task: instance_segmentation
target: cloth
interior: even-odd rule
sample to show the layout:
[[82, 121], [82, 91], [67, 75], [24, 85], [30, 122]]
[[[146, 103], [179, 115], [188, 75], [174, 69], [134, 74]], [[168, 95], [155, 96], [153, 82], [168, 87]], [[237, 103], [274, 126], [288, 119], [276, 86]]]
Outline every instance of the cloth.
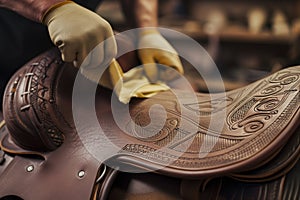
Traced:
[[[125, 104], [129, 103], [130, 99], [133, 97], [143, 98], [147, 98], [152, 96], [159, 92], [171, 89], [162, 81], [156, 81], [155, 83], [151, 83], [149, 79], [147, 78], [144, 66], [135, 67], [128, 71], [129, 72], [124, 73], [119, 65], [113, 64], [115, 65], [111, 65], [109, 70], [110, 74], [110, 78], [113, 79], [112, 83], [114, 91], [118, 97], [120, 102]], [[118, 77], [114, 76], [118, 73]]]
[[120, 102], [125, 104], [129, 103], [130, 99], [134, 97], [143, 98], [147, 98], [152, 96], [159, 92], [169, 90], [169, 88], [166, 83], [163, 79], [158, 80], [154, 83], [151, 82], [146, 75], [145, 69], [143, 65], [137, 66], [124, 73], [121, 67], [117, 61], [113, 60], [106, 71], [103, 74], [100, 81], [98, 75], [98, 69], [80, 68], [81, 72], [86, 78], [90, 80], [114, 91], [118, 98]]
[[145, 74], [145, 70], [143, 66], [139, 66], [134, 68], [123, 74], [123, 77], [116, 83], [115, 87], [115, 91], [120, 101], [125, 104], [129, 103], [129, 102], [132, 97], [144, 98], [148, 98], [154, 95], [159, 92], [169, 90], [170, 88], [162, 81], [158, 81], [155, 83], [151, 83]]

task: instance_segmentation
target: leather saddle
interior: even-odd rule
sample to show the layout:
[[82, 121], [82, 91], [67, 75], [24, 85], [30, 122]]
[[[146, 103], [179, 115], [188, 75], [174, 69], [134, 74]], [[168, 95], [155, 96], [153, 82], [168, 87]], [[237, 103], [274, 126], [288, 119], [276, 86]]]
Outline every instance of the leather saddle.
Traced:
[[[161, 189], [165, 199], [294, 199], [299, 198], [300, 168], [299, 158], [300, 152], [300, 131], [299, 127], [300, 109], [300, 66], [287, 68], [242, 88], [223, 93], [207, 94], [174, 89], [160, 93], [148, 99], [133, 99], [128, 106], [118, 103], [112, 91], [98, 86], [93, 95], [92, 106], [85, 102], [90, 94], [84, 89], [94, 87], [94, 84], [83, 78], [71, 64], [61, 62], [58, 49], [52, 49], [30, 61], [13, 76], [7, 86], [4, 98], [3, 109], [5, 123], [1, 126], [0, 183], [0, 199], [18, 198], [34, 200], [61, 199], [115, 199], [131, 192], [124, 182], [130, 182], [130, 178], [156, 185], [171, 185], [173, 189]], [[79, 80], [82, 87], [79, 91], [81, 104], [74, 101], [74, 83]], [[136, 188], [141, 190], [143, 184], [137, 184]]]

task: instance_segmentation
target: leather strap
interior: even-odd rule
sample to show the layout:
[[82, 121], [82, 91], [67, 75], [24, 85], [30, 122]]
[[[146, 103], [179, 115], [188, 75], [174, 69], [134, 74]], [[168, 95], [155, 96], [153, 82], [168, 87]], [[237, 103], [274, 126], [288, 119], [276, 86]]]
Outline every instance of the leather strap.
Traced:
[[[39, 155], [30, 154], [31, 158], [29, 158], [25, 155], [16, 155], [10, 164], [0, 176], [0, 186], [1, 184], [0, 196], [2, 197], [8, 194], [13, 194], [24, 199], [40, 200], [41, 199], [76, 199], [74, 200], [90, 199], [94, 191], [94, 185], [97, 178], [98, 170], [100, 164], [88, 153], [75, 136], [73, 138], [67, 139], [63, 145], [58, 150], [48, 153], [39, 154]], [[8, 137], [8, 142], [11, 141]]]

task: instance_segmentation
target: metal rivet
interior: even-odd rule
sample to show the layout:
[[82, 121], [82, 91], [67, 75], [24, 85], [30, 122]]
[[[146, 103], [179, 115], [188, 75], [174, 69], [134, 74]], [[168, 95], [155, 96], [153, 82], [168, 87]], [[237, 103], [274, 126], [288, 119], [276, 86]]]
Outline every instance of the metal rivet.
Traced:
[[34, 170], [34, 166], [33, 165], [29, 165], [26, 169], [27, 172], [32, 172]]
[[81, 178], [83, 178], [84, 174], [85, 176], [85, 171], [81, 170], [80, 172], [79, 170], [78, 176]]

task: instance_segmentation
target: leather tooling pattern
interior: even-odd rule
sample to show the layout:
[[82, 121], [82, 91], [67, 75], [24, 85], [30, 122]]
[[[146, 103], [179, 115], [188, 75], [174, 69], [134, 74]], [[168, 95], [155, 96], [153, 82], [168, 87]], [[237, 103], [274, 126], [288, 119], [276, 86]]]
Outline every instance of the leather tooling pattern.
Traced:
[[[180, 120], [178, 112], [178, 106], [174, 100], [168, 100], [168, 104], [161, 101], [158, 103], [164, 106], [168, 116], [164, 127], [154, 136], [144, 138], [147, 133], [137, 129], [130, 129], [137, 135], [141, 133], [144, 137], [140, 140], [149, 142], [154, 144], [150, 146], [146, 144], [127, 144], [119, 154], [127, 154], [131, 155], [154, 162], [160, 163], [164, 161], [172, 167], [179, 168], [187, 168], [193, 170], [202, 170], [209, 169], [216, 166], [225, 166], [234, 164], [250, 158], [258, 154], [276, 140], [298, 112], [300, 104], [300, 96], [299, 92], [300, 76], [299, 70], [295, 69], [287, 69], [280, 72], [253, 84], [241, 90], [236, 90], [228, 92], [227, 96], [223, 101], [219, 100], [221, 104], [219, 107], [212, 108], [210, 112], [205, 112], [200, 119], [213, 115], [217, 115], [220, 110], [227, 109], [228, 114], [226, 120], [226, 125], [218, 138], [213, 135], [214, 130], [210, 131], [199, 125], [197, 133], [191, 133], [188, 129], [184, 130], [179, 129]], [[141, 103], [138, 108], [134, 108], [139, 112], [133, 114], [134, 121], [140, 126], [145, 126], [150, 121], [144, 120], [148, 118], [148, 107]], [[210, 137], [210, 140], [218, 140], [212, 150], [204, 157], [199, 157], [201, 145], [203, 145], [204, 137]], [[190, 110], [197, 110], [197, 106], [201, 103], [188, 104]], [[155, 104], [154, 97], [151, 102], [146, 102], [150, 105]], [[199, 102], [203, 102], [203, 96], [198, 96]], [[164, 95], [158, 96], [157, 99], [164, 99]], [[194, 121], [189, 125], [194, 126], [198, 122]], [[186, 141], [190, 147], [184, 146]], [[195, 109], [190, 109], [192, 104]], [[187, 151], [180, 151], [185, 148]], [[235, 102], [239, 102], [238, 106]]]
[[235, 130], [243, 127], [245, 135], [247, 135], [258, 131], [264, 127], [266, 123], [265, 121], [269, 120], [275, 115], [279, 113], [278, 108], [287, 101], [287, 98], [291, 95], [297, 93], [297, 89], [295, 88], [299, 83], [299, 73], [293, 73], [288, 71], [288, 72], [276, 74], [276, 76], [270, 78], [268, 82], [264, 82], [260, 85], [263, 85], [262, 89], [259, 94], [254, 95], [243, 104], [235, 109], [229, 114], [228, 121], [231, 130]]
[[[38, 69], [33, 71], [35, 72], [26, 74], [29, 78], [28, 83], [30, 86], [28, 89], [29, 91], [23, 93], [23, 95], [30, 95], [30, 105], [36, 114], [37, 119], [43, 127], [42, 130], [46, 131], [56, 146], [60, 146], [63, 142], [63, 135], [59, 128], [54, 125], [56, 124], [52, 121], [48, 111], [49, 105], [55, 103], [53, 96], [49, 98], [44, 96], [50, 96], [50, 89], [45, 84], [45, 79], [49, 76], [47, 72], [51, 63], [47, 62], [47, 58], [43, 58], [40, 62], [34, 63], [33, 62], [32, 66]], [[56, 77], [56, 75], [53, 76]]]

